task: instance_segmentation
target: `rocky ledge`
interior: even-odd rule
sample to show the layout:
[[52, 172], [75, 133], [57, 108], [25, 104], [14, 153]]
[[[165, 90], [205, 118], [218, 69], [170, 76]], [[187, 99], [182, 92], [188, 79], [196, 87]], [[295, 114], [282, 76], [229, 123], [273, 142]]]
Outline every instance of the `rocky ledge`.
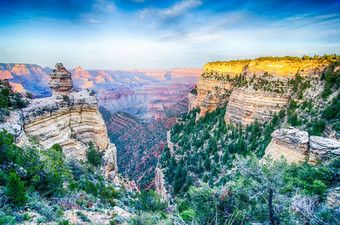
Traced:
[[311, 136], [305, 131], [301, 131], [293, 127], [289, 127], [276, 130], [272, 133], [272, 139], [270, 143], [267, 147], [265, 151], [265, 155], [270, 155], [275, 160], [279, 160], [282, 156], [290, 163], [304, 162], [307, 160], [311, 163], [316, 163], [317, 161], [321, 161], [325, 162], [335, 157], [340, 156], [340, 142], [332, 139], [316, 136]]

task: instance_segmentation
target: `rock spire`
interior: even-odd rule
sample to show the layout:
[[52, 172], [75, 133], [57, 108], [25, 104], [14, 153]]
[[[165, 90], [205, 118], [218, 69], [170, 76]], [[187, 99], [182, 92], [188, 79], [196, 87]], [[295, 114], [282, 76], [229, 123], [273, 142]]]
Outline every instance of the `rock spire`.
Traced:
[[49, 75], [50, 77], [49, 85], [53, 92], [53, 96], [55, 94], [68, 94], [69, 92], [73, 87], [73, 83], [70, 72], [66, 70], [62, 63], [58, 63], [55, 65], [56, 69]]

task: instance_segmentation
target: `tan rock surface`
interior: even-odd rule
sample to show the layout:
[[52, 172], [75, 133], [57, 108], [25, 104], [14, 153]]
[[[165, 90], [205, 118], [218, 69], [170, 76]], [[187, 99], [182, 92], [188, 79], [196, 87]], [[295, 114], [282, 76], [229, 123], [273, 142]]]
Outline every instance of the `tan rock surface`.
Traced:
[[[227, 122], [231, 121], [235, 123], [241, 123], [244, 125], [251, 123], [256, 119], [263, 121], [269, 120], [272, 116], [270, 112], [278, 112], [286, 106], [291, 95], [290, 87], [286, 85], [289, 79], [294, 78], [298, 72], [303, 77], [312, 76], [310, 77], [319, 76], [324, 70], [327, 63], [319, 60], [308, 60], [280, 58], [273, 58], [271, 59], [263, 58], [252, 60], [245, 60], [222, 62], [214, 62], [205, 64], [205, 70], [202, 76], [198, 79], [197, 90], [197, 103], [201, 110], [201, 116], [205, 116], [206, 112], [211, 112], [229, 100], [225, 118]], [[244, 84], [242, 88], [235, 86], [238, 82], [234, 78], [242, 74], [247, 80], [251, 79], [255, 74], [257, 78], [261, 77], [264, 80], [271, 82], [280, 82], [281, 86], [274, 93], [274, 88], [269, 90], [265, 89], [261, 91], [261, 86], [253, 89], [252, 85]], [[286, 93], [284, 94], [278, 94], [279, 91]]]
[[190, 111], [197, 107], [198, 106], [197, 101], [197, 95], [192, 93], [189, 93], [188, 96], [188, 103], [189, 101], [188, 111]]
[[288, 105], [289, 97], [288, 95], [280, 94], [272, 92], [257, 91], [252, 89], [246, 88], [235, 88], [232, 92], [226, 109], [225, 120], [227, 122], [241, 123], [243, 125], [250, 124], [256, 120], [264, 122], [270, 120], [274, 114], [274, 113], [278, 114], [280, 110], [284, 109]]
[[161, 169], [157, 167], [156, 166], [155, 173], [155, 192], [160, 195], [167, 201], [169, 200], [168, 195], [167, 197], [167, 192], [165, 188], [165, 184], [164, 175]]
[[307, 161], [306, 160], [308, 150], [309, 140], [309, 136], [307, 132], [303, 131], [299, 131], [297, 128], [290, 127], [286, 129], [281, 129], [275, 130], [272, 134], [272, 139], [270, 143], [267, 147], [265, 151], [265, 156], [270, 155], [275, 160], [280, 160], [282, 156], [290, 163], [295, 163]]
[[73, 83], [70, 72], [66, 70], [62, 63], [57, 63], [55, 67], [56, 67], [56, 70], [54, 71], [49, 75], [50, 77], [49, 85], [52, 90], [53, 90], [53, 94], [67, 94], [73, 87]]
[[311, 136], [310, 139], [310, 154], [319, 159], [325, 161], [330, 159], [336, 157], [340, 156], [340, 142], [336, 140], [329, 138], [322, 137], [318, 136]]
[[230, 91], [232, 90], [233, 86], [231, 83], [223, 81], [219, 81], [214, 79], [210, 79], [201, 77], [198, 79], [197, 88], [197, 105], [200, 107], [201, 111], [201, 116], [204, 116], [207, 112], [211, 112], [215, 110], [218, 106], [223, 105], [227, 100], [228, 102]]

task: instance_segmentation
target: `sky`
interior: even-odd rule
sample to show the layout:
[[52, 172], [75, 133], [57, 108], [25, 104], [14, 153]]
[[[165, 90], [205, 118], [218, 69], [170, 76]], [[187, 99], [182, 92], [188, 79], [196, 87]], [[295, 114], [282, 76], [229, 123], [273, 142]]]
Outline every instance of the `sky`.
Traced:
[[202, 67], [205, 63], [210, 61], [254, 58], [260, 56], [295, 56], [340, 53], [340, 0], [264, 0], [260, 1], [250, 0], [180, 0], [174, 1], [160, 0], [5, 0], [0, 0], [0, 63], [27, 63], [36, 64], [46, 67], [53, 67], [56, 62], [62, 62], [68, 68], [79, 66], [88, 69], [145, 69], [187, 67]]

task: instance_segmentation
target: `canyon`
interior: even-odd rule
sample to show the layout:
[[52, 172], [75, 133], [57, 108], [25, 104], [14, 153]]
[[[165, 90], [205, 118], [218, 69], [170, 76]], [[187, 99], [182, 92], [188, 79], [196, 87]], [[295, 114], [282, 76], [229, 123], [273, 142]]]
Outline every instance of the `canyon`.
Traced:
[[67, 160], [86, 160], [86, 151], [90, 142], [103, 154], [102, 174], [108, 179], [115, 180], [118, 171], [117, 162], [117, 150], [114, 144], [111, 143], [108, 137], [107, 130], [103, 119], [98, 109], [97, 97], [90, 95], [89, 91], [85, 90], [77, 92], [68, 92], [73, 87], [72, 82], [71, 75], [61, 64], [57, 64], [55, 72], [51, 73], [50, 86], [54, 94], [50, 97], [44, 98], [30, 99], [28, 106], [20, 110], [13, 111], [9, 116], [5, 122], [0, 124], [0, 130], [4, 129], [13, 134], [16, 139], [16, 143], [20, 146], [30, 145], [31, 141], [39, 143], [43, 148], [49, 148], [58, 143], [62, 148]]
[[[196, 83], [203, 70], [192, 68], [157, 69], [109, 70], [86, 70], [79, 66], [71, 70], [74, 89], [69, 96], [70, 102], [64, 102], [61, 96], [52, 95], [52, 91], [48, 84], [50, 74], [56, 71], [49, 68], [43, 68], [37, 65], [17, 64], [0, 64], [0, 79], [8, 79], [17, 92], [30, 92], [36, 97], [35, 102], [44, 101], [40, 97], [48, 97], [46, 101], [56, 102], [43, 108], [46, 112], [52, 108], [64, 112], [70, 112], [71, 129], [66, 134], [57, 130], [65, 130], [60, 122], [61, 115], [56, 115], [53, 119], [57, 125], [54, 132], [57, 137], [44, 136], [42, 130], [33, 132], [39, 125], [26, 126], [30, 131], [47, 142], [51, 138], [52, 142], [65, 139], [69, 142], [62, 142], [66, 152], [73, 152], [78, 144], [67, 138], [71, 136], [76, 139], [86, 135], [83, 129], [77, 128], [72, 122], [85, 120], [97, 114], [98, 106], [103, 116], [111, 143], [115, 143], [117, 150], [113, 152], [117, 159], [117, 167], [122, 175], [137, 181], [140, 188], [147, 189], [154, 187], [154, 173], [158, 158], [166, 143], [166, 131], [170, 129], [175, 121], [175, 117], [187, 111], [188, 107], [187, 94]], [[104, 133], [103, 124], [99, 123], [86, 127], [97, 133]], [[95, 144], [100, 144], [102, 148], [107, 141], [91, 140]], [[88, 99], [81, 105], [77, 103], [86, 95]], [[32, 117], [32, 125], [41, 119]], [[36, 82], [38, 79], [41, 85], [31, 85], [31, 81]], [[34, 110], [30, 109], [32, 113], [39, 114], [36, 106]], [[84, 156], [84, 151], [80, 152], [78, 147], [78, 155]], [[78, 119], [75, 113], [83, 114]], [[94, 101], [98, 104], [92, 110]], [[46, 103], [33, 103], [37, 105]], [[44, 127], [48, 125], [41, 122]]]

